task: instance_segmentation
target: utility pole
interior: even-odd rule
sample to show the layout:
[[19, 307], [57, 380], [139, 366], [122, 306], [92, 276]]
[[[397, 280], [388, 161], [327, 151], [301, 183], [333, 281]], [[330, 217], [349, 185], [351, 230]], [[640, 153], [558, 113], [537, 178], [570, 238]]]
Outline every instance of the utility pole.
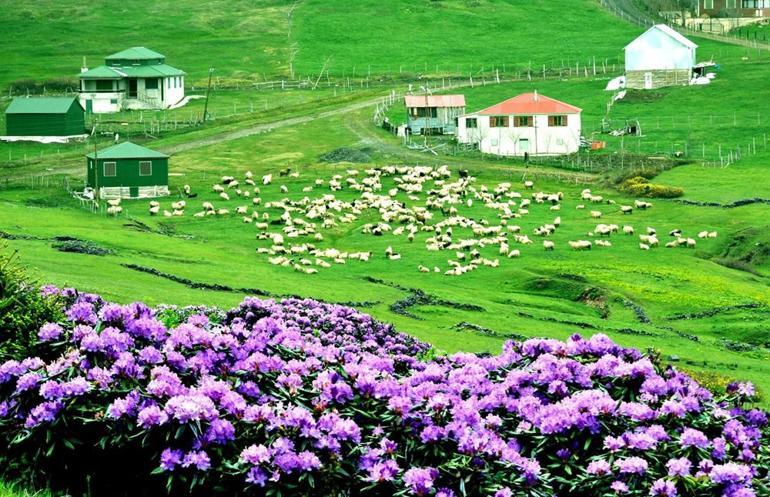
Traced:
[[213, 71], [214, 73], [214, 68], [209, 68], [208, 87], [207, 86], [206, 101], [204, 107], [203, 118], [203, 122], [205, 123], [207, 119], [207, 110], [208, 106], [211, 87], [212, 77]]
[[94, 138], [94, 182], [95, 186], [94, 193], [94, 197], [97, 208], [98, 207], [99, 201], [98, 173], [98, 160], [97, 141], [95, 136]]

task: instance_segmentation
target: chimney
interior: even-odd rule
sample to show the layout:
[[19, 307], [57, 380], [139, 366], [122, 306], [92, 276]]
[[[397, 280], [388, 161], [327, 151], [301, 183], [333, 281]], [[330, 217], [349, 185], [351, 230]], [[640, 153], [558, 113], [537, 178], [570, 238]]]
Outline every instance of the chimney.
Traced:
[[83, 73], [88, 71], [88, 68], [86, 64], [86, 58], [84, 55], [80, 72]]

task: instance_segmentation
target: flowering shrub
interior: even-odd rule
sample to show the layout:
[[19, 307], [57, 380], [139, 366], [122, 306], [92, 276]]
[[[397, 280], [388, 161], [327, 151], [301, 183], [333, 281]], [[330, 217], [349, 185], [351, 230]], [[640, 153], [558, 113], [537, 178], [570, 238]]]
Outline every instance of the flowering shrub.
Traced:
[[438, 496], [704, 496], [749, 497], [768, 494], [769, 435], [765, 413], [742, 406], [754, 394], [750, 384], [735, 385], [722, 400], [674, 369], [662, 370], [636, 350], [622, 348], [600, 334], [587, 339], [575, 335], [565, 342], [543, 339], [506, 343], [500, 355], [483, 357], [466, 353], [428, 359], [430, 347], [350, 308], [294, 298], [279, 302], [249, 298], [226, 313], [187, 310], [182, 318], [171, 319], [168, 307], [160, 315], [143, 304], [115, 305], [96, 296], [46, 288], [66, 300], [66, 320], [41, 326], [38, 338], [53, 359], [45, 361], [35, 357], [0, 364], [0, 465], [9, 473], [73, 491], [150, 495], [163, 483], [171, 494], [396, 495]]

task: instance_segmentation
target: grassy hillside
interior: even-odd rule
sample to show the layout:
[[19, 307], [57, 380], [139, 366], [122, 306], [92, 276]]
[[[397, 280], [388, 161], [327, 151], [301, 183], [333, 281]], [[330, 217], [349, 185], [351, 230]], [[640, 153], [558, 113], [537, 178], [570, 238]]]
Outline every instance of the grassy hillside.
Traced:
[[[466, 0], [334, 3], [317, 0], [245, 2], [184, 0], [171, 4], [108, 0], [89, 7], [47, 0], [18, 8], [3, 0], [10, 32], [0, 45], [8, 57], [0, 71], [0, 88], [23, 78], [42, 80], [76, 73], [84, 54], [92, 66], [106, 54], [131, 45], [143, 44], [166, 54], [171, 64], [186, 69], [198, 91], [208, 68], [214, 65], [221, 80], [210, 109], [216, 118], [204, 127], [168, 129], [168, 121], [201, 112], [202, 101], [171, 113], [126, 113], [112, 118], [130, 123], [125, 132], [155, 148], [191, 147], [172, 156], [172, 192], [189, 183], [199, 195], [182, 218], [150, 218], [146, 202], [126, 202], [124, 216], [116, 219], [90, 212], [66, 195], [58, 181], [25, 184], [25, 178], [53, 173], [81, 183], [82, 154], [93, 142], [66, 147], [19, 144], [0, 146], [2, 176], [23, 181], [0, 183], [0, 232], [43, 281], [95, 291], [118, 301], [230, 305], [257, 289], [276, 296], [295, 294], [338, 302], [363, 302], [363, 309], [446, 350], [497, 350], [507, 337], [605, 332], [626, 345], [659, 348], [669, 360], [697, 371], [753, 380], [770, 393], [766, 323], [770, 317], [767, 205], [754, 204], [729, 210], [654, 199], [655, 208], [623, 218], [614, 206], [601, 205], [605, 222], [632, 223], [639, 232], [650, 226], [664, 234], [679, 227], [691, 236], [704, 229], [719, 231], [719, 238], [700, 241], [696, 250], [660, 249], [642, 253], [635, 237], [615, 237], [612, 249], [578, 253], [567, 249], [567, 241], [587, 237], [597, 222], [576, 207], [586, 181], [597, 192], [622, 204], [634, 201], [601, 182], [601, 174], [618, 174], [617, 165], [598, 168], [549, 163], [527, 167], [515, 161], [490, 161], [472, 153], [437, 157], [403, 149], [399, 141], [371, 124], [371, 107], [316, 119], [318, 113], [406, 89], [389, 76], [413, 80], [422, 75], [473, 75], [477, 86], [461, 90], [474, 110], [524, 91], [537, 91], [582, 107], [586, 136], [599, 129], [610, 95], [602, 90], [612, 71], [578, 78], [489, 83], [495, 68], [506, 81], [521, 67], [559, 67], [617, 58], [626, 42], [643, 31], [606, 14], [591, 0], [540, 1]], [[232, 210], [244, 201], [220, 202], [210, 187], [221, 175], [270, 174], [291, 166], [301, 177], [285, 180], [291, 199], [328, 191], [301, 192], [316, 179], [344, 173], [352, 165], [319, 163], [319, 155], [341, 147], [366, 148], [373, 156], [367, 167], [399, 163], [441, 165], [470, 169], [490, 189], [506, 180], [519, 188], [523, 179], [535, 179], [538, 189], [564, 192], [563, 225], [554, 238], [558, 250], [545, 253], [539, 239], [518, 258], [456, 278], [417, 272], [418, 264], [445, 268], [449, 254], [426, 252], [422, 233], [413, 244], [392, 236], [376, 238], [360, 234], [360, 225], [373, 220], [372, 214], [325, 233], [324, 246], [373, 251], [372, 262], [339, 265], [312, 276], [268, 264], [253, 226], [236, 216], [199, 219], [191, 217], [207, 199]], [[720, 75], [710, 87], [663, 89], [643, 95], [633, 94], [609, 111], [613, 123], [638, 118], [645, 132], [643, 137], [609, 138], [605, 159], [621, 152], [654, 155], [685, 149], [692, 160], [705, 143], [710, 158], [718, 144], [732, 150], [765, 133], [770, 116], [745, 95], [765, 102], [768, 54], [699, 40], [701, 57], [721, 63]], [[657, 180], [683, 187], [688, 200], [726, 203], [765, 194], [767, 153], [761, 144], [756, 155], [749, 155], [727, 168], [705, 168], [697, 162], [662, 173]], [[330, 79], [322, 90], [259, 91], [244, 89], [242, 81], [288, 77], [291, 66], [298, 76], [318, 77], [326, 61]], [[112, 251], [104, 257], [56, 251], [51, 244], [58, 235], [90, 241]], [[226, 141], [224, 134], [271, 122], [302, 117], [305, 121]], [[528, 233], [557, 214], [538, 204], [519, 224]], [[342, 88], [340, 78], [369, 76], [380, 79], [378, 88]], [[436, 299], [419, 300], [407, 316], [394, 311], [393, 304], [414, 298], [416, 288]], [[489, 212], [477, 205], [463, 209], [464, 215], [497, 222]], [[281, 199], [277, 183], [263, 189], [264, 201]], [[389, 244], [404, 255], [401, 261], [388, 261], [383, 254]], [[147, 120], [166, 123], [166, 129], [144, 135]], [[217, 291], [193, 287], [201, 283], [231, 287]], [[131, 269], [128, 263], [158, 270], [160, 275]], [[336, 195], [349, 201], [356, 194], [345, 189]], [[404, 111], [396, 106], [389, 111], [396, 121]], [[240, 89], [220, 89], [240, 79]], [[67, 35], [51, 42], [51, 31]], [[446, 302], [480, 307], [473, 311]], [[266, 209], [275, 218], [281, 211]]]
[[[146, 45], [166, 55], [168, 62], [189, 72], [188, 83], [203, 84], [209, 67], [215, 67], [220, 78], [258, 81], [290, 77], [290, 62], [297, 76], [317, 78], [326, 60], [330, 76], [338, 78], [387, 75], [438, 73], [469, 74], [497, 68], [503, 73], [516, 67], [573, 65], [577, 59], [583, 65], [594, 57], [616, 59], [635, 30], [605, 12], [592, 0], [567, 0], [557, 3], [540, 0], [524, 3], [511, 0], [397, 0], [386, 2], [363, 0], [341, 4], [320, 0], [234, 0], [158, 2], [106, 0], [93, 4], [48, 0], [23, 4], [1, 0], [6, 30], [0, 49], [7, 56], [0, 71], [0, 89], [23, 78], [42, 81], [77, 75], [84, 55], [91, 66], [101, 63], [104, 56], [129, 46]], [[548, 19], [547, 30], [531, 19]], [[556, 53], [551, 47], [564, 47]]]
[[[505, 337], [544, 335], [562, 338], [573, 332], [606, 332], [623, 343], [640, 347], [655, 346], [687, 366], [754, 380], [768, 391], [766, 335], [759, 323], [767, 319], [767, 278], [725, 267], [710, 260], [722, 254], [735, 232], [753, 227], [767, 209], [758, 205], [727, 211], [656, 200], [654, 209], [624, 218], [612, 207], [598, 207], [606, 214], [603, 222], [632, 223], [639, 231], [651, 225], [663, 233], [678, 227], [692, 234], [702, 229], [719, 230], [719, 239], [702, 241], [696, 251], [661, 249], [641, 253], [634, 237], [616, 238], [608, 251], [574, 252], [567, 250], [567, 241], [585, 237], [595, 224], [585, 211], [575, 210], [582, 185], [536, 179], [538, 189], [565, 192], [563, 227], [554, 238], [559, 249], [549, 254], [538, 245], [523, 249], [521, 260], [503, 260], [500, 269], [482, 269], [459, 278], [417, 272], [417, 264], [446, 266], [447, 253], [426, 253], [423, 234], [412, 245], [397, 237], [374, 238], [360, 234], [360, 224], [374, 221], [371, 216], [325, 233], [327, 240], [319, 245], [351, 250], [370, 250], [375, 254], [370, 264], [352, 262], [311, 276], [268, 264], [255, 250], [266, 243], [255, 240], [255, 229], [237, 217], [196, 219], [190, 216], [204, 200], [233, 209], [244, 200], [220, 201], [210, 188], [220, 175], [276, 172], [289, 164], [301, 172], [299, 179], [279, 181], [288, 185], [290, 199], [309, 195], [300, 191], [318, 177], [327, 179], [351, 166], [317, 164], [318, 155], [338, 147], [367, 145], [369, 139], [358, 131], [366, 128], [368, 110], [353, 116], [337, 117], [181, 153], [173, 158], [174, 176], [172, 188], [187, 182], [200, 194], [183, 218], [150, 218], [144, 201], [124, 203], [128, 218], [113, 219], [91, 214], [54, 189], [11, 189], [0, 192], [0, 213], [3, 230], [23, 237], [8, 241], [46, 281], [77, 286], [123, 302], [140, 299], [152, 302], [235, 304], [246, 292], [238, 288], [259, 289], [276, 295], [295, 294], [339, 302], [369, 302], [365, 310], [447, 350], [497, 350]], [[394, 313], [390, 305], [407, 297], [410, 292], [389, 285], [420, 289], [445, 301], [481, 306], [480, 312], [427, 303], [410, 310], [417, 318]], [[89, 240], [113, 251], [113, 255], [102, 257], [58, 252], [51, 247], [51, 237], [66, 235]], [[484, 165], [471, 158], [459, 163], [470, 167], [490, 189], [503, 180], [520, 185], [523, 170]], [[124, 264], [137, 264], [200, 283], [229, 285], [234, 291], [197, 290], [167, 279], [127, 268]], [[519, 223], [527, 234], [556, 215], [540, 205]], [[281, 198], [277, 184], [262, 188], [264, 201]], [[389, 244], [404, 255], [402, 261], [389, 261], [382, 255]], [[716, 311], [714, 315], [694, 320], [681, 320], [676, 315]], [[376, 155], [374, 164], [389, 164], [395, 159], [386, 150]], [[633, 200], [606, 189], [600, 193], [621, 203]], [[477, 206], [462, 213], [478, 218], [490, 215]], [[639, 305], [651, 323], [641, 323], [632, 306]], [[455, 328], [462, 321], [479, 326], [482, 332]], [[138, 231], [133, 219], [146, 223], [151, 232]], [[718, 309], [747, 304], [758, 306], [722, 311]], [[350, 200], [355, 193], [346, 190], [336, 195]], [[486, 257], [496, 257], [495, 249], [485, 249]], [[366, 278], [382, 279], [384, 283], [369, 282]], [[281, 211], [266, 209], [275, 217]], [[325, 192], [317, 188], [311, 196]], [[696, 334], [698, 342], [686, 336]]]

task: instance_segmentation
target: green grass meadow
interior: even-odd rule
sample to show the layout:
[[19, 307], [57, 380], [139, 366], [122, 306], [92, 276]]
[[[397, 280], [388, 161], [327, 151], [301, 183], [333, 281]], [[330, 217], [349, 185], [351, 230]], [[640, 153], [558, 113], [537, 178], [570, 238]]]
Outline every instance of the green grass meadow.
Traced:
[[[638, 233], [654, 226], [664, 244], [675, 227], [694, 237], [701, 230], [718, 231], [718, 238], [699, 240], [694, 250], [660, 248], [642, 252], [635, 237], [614, 236], [611, 248], [574, 253], [566, 242], [585, 238], [598, 222], [577, 207], [584, 187], [622, 204], [634, 202], [604, 180], [620, 172], [625, 156], [667, 156], [683, 150], [688, 163], [662, 173], [653, 181], [684, 188], [684, 200], [725, 204], [753, 197], [770, 197], [769, 154], [764, 136], [770, 131], [768, 68], [770, 52], [697, 39], [700, 59], [720, 63], [717, 78], [708, 86], [666, 88], [647, 93], [633, 92], [607, 110], [612, 93], [603, 89], [620, 68], [571, 78], [511, 80], [521, 68], [584, 66], [594, 59], [612, 64], [622, 60], [622, 47], [643, 30], [604, 13], [597, 1], [581, 0], [519, 2], [515, 0], [361, 1], [345, 4], [316, 0], [138, 2], [109, 0], [88, 6], [47, 0], [21, 6], [0, 0], [7, 34], [0, 47], [7, 56], [0, 68], [0, 90], [21, 79], [43, 80], [76, 74], [84, 55], [92, 66], [108, 53], [140, 44], [167, 54], [169, 64], [185, 69], [197, 95], [209, 67], [216, 67], [217, 85], [210, 103], [211, 121], [195, 128], [169, 125], [202, 116], [203, 99], [178, 110], [99, 116], [97, 146], [107, 145], [114, 130], [159, 150], [195, 144], [171, 156], [171, 191], [189, 183], [198, 195], [181, 218], [150, 217], [146, 201], [124, 201], [124, 213], [118, 219], [91, 212], [66, 194], [63, 181], [75, 188], [83, 183], [83, 154], [94, 148], [93, 140], [73, 145], [0, 144], [0, 231], [5, 232], [4, 250], [16, 251], [40, 282], [78, 287], [120, 302], [235, 305], [251, 290], [365, 304], [361, 309], [446, 351], [499, 351], [505, 338], [525, 336], [566, 337], [573, 333], [605, 333], [626, 346], [660, 349], [665, 359], [690, 370], [756, 382], [770, 407], [770, 205], [757, 203], [735, 208], [687, 205], [677, 200], [653, 199], [654, 208], [623, 217], [613, 205], [600, 205], [604, 223], [632, 224]], [[374, 253], [369, 264], [353, 261], [308, 276], [270, 263], [255, 249], [267, 246], [239, 216], [193, 218], [204, 200], [233, 210], [245, 200], [220, 201], [211, 188], [223, 175], [274, 174], [287, 167], [300, 172], [300, 178], [278, 178], [261, 193], [265, 201], [280, 199], [279, 185], [286, 184], [292, 199], [329, 193], [320, 187], [307, 194], [302, 188], [355, 167], [360, 169], [391, 164], [449, 165], [454, 171], [465, 167], [490, 188], [506, 180], [519, 190], [524, 179], [534, 179], [537, 190], [565, 193], [560, 213], [536, 204], [517, 224], [536, 241], [517, 259], [503, 259], [499, 268], [483, 268], [457, 278], [417, 271], [418, 265], [447, 267], [447, 252], [426, 252], [422, 232], [412, 244], [391, 235], [377, 238], [361, 234], [361, 225], [375, 220], [371, 214], [327, 232], [319, 246]], [[451, 91], [465, 93], [469, 110], [476, 110], [526, 91], [536, 91], [583, 108], [583, 135], [607, 141], [607, 150], [585, 157], [609, 167], [577, 166], [553, 161], [527, 166], [518, 161], [484, 158], [474, 153], [434, 155], [406, 149], [398, 139], [372, 124], [373, 105], [320, 118], [319, 114], [405, 90], [407, 81], [451, 76], [475, 79], [474, 86]], [[392, 312], [391, 305], [409, 296], [414, 288], [442, 300], [481, 307], [477, 312], [433, 303], [411, 308], [412, 317]], [[66, 235], [90, 241], [113, 251], [104, 257], [55, 251], [50, 238]], [[341, 147], [367, 148], [372, 162], [360, 165], [319, 163], [319, 156]], [[249, 83], [292, 77], [322, 81], [317, 89], [254, 90]], [[616, 125], [633, 119], [642, 125], [642, 136], [622, 138], [599, 134], [603, 118]], [[531, 230], [561, 215], [554, 252], [545, 252]], [[127, 267], [130, 263], [200, 283], [226, 285], [234, 291], [203, 290]], [[313, 119], [235, 139], [226, 135], [254, 126], [309, 116]], [[476, 204], [460, 214], [497, 222], [488, 210]], [[404, 109], [398, 103], [387, 111], [393, 122], [403, 121]], [[741, 158], [726, 166], [719, 163], [721, 155], [740, 152]], [[390, 262], [383, 254], [389, 244], [404, 257]], [[498, 70], [504, 83], [494, 85], [488, 76]], [[346, 189], [336, 195], [350, 201], [356, 193]], [[485, 257], [499, 257], [494, 249], [485, 248]], [[367, 89], [360, 78], [378, 82]], [[148, 121], [162, 129], [147, 132]], [[176, 197], [162, 200], [165, 209]]]

